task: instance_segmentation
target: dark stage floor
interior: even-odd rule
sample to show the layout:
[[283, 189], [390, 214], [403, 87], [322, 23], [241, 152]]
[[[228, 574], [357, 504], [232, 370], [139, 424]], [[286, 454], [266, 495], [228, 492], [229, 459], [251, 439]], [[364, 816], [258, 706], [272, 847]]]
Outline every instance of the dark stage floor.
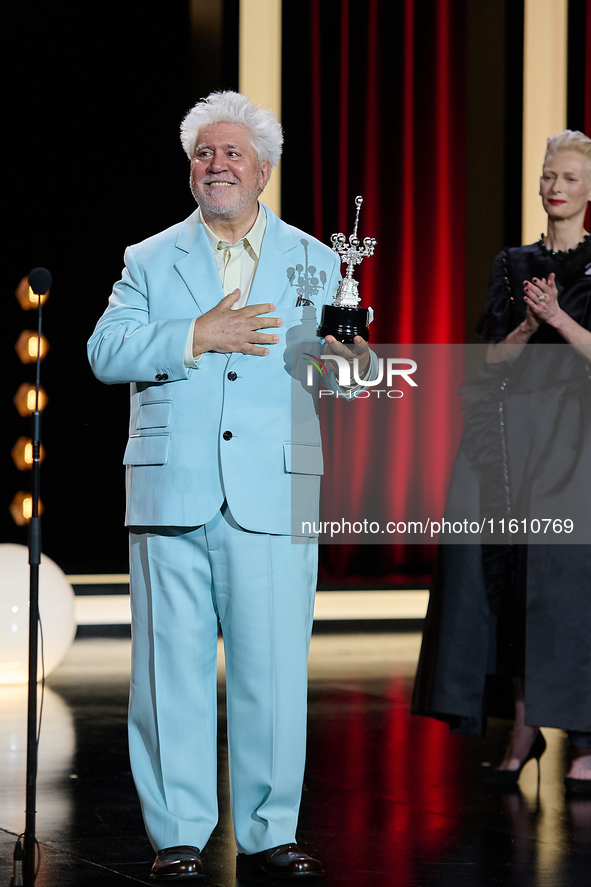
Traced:
[[[566, 801], [562, 781], [565, 772], [564, 741], [560, 731], [545, 730], [549, 748], [542, 760], [542, 782], [538, 797], [535, 763], [529, 763], [521, 777], [521, 793], [501, 797], [488, 795], [479, 784], [486, 764], [500, 759], [507, 731], [506, 724], [494, 724], [486, 740], [455, 738], [438, 722], [409, 716], [409, 698], [419, 642], [417, 634], [351, 635], [315, 635], [312, 646], [308, 766], [301, 818], [300, 843], [323, 860], [327, 873], [326, 884], [374, 887], [518, 885], [524, 887], [587, 887], [591, 884], [591, 800]], [[40, 760], [37, 833], [43, 850], [37, 887], [123, 887], [134, 883], [147, 884], [151, 857], [129, 771], [125, 726], [129, 661], [129, 640], [77, 640], [64, 663], [47, 681]], [[0, 887], [10, 884], [14, 836], [24, 828], [24, 749], [26, 690], [21, 687], [0, 687]], [[203, 856], [210, 887], [235, 887], [235, 855], [228, 809], [227, 782], [220, 777], [221, 821]], [[223, 773], [227, 749], [221, 744], [220, 757]]]

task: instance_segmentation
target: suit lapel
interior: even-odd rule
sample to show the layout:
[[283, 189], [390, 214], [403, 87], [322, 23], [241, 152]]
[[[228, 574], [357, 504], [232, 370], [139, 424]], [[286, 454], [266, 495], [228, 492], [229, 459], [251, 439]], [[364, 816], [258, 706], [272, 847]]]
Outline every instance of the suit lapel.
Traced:
[[[276, 305], [278, 314], [282, 308], [294, 308], [298, 293], [289, 280], [294, 274], [294, 264], [298, 259], [297, 246], [301, 246], [295, 237], [292, 229], [266, 207], [267, 224], [260, 257], [249, 298], [249, 305], [271, 302]], [[201, 224], [198, 209], [182, 224], [175, 246], [183, 253], [173, 265], [187, 287], [200, 312], [205, 313], [217, 305], [224, 295], [215, 261], [209, 241]], [[245, 355], [234, 353], [230, 359], [231, 365]]]
[[176, 247], [184, 253], [174, 264], [175, 269], [183, 280], [201, 313], [205, 313], [217, 305], [223, 297], [223, 293], [218, 271], [209, 241], [200, 222], [200, 217], [198, 209], [182, 225], [177, 238]]
[[[252, 305], [270, 302], [277, 306], [275, 314], [279, 314], [282, 308], [295, 307], [297, 293], [290, 283], [288, 272], [292, 263], [290, 259], [290, 251], [295, 250], [298, 244], [291, 228], [283, 222], [266, 206], [267, 224], [260, 257], [247, 304]], [[235, 353], [230, 357], [230, 366], [245, 355]]]
[[298, 246], [292, 230], [266, 207], [267, 219], [267, 224], [260, 257], [249, 298], [249, 304], [258, 304], [266, 302], [272, 302], [278, 307], [294, 307], [297, 296], [291, 286], [288, 272], [291, 262], [288, 254]]

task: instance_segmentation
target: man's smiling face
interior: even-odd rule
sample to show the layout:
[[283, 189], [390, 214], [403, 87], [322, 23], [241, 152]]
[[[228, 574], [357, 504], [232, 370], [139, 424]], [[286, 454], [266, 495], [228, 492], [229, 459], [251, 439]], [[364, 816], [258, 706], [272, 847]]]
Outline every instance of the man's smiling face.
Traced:
[[204, 128], [199, 132], [191, 165], [191, 190], [205, 217], [216, 218], [237, 219], [252, 212], [257, 200], [269, 177], [271, 169], [269, 161], [259, 162], [257, 155], [251, 144], [248, 130], [239, 124], [219, 123]]

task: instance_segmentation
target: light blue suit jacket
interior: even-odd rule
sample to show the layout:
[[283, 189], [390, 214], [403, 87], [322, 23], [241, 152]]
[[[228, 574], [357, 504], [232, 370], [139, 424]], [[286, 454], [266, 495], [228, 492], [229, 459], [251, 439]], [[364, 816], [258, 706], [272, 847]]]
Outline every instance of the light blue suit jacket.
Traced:
[[[281, 338], [266, 357], [208, 352], [201, 357], [198, 370], [184, 367], [184, 351], [192, 320], [215, 306], [224, 295], [209, 241], [196, 211], [188, 219], [126, 250], [124, 271], [88, 344], [89, 359], [96, 377], [109, 384], [131, 382], [131, 412], [129, 440], [124, 459], [127, 469], [127, 524], [134, 526], [198, 526], [212, 519], [226, 498], [235, 520], [248, 531], [296, 535], [303, 520], [316, 520], [320, 479], [323, 469], [319, 426], [314, 396], [306, 383], [305, 352], [318, 351], [320, 341], [315, 334], [322, 304], [333, 299], [338, 284], [340, 263], [335, 253], [316, 239], [288, 225], [267, 209], [267, 227], [248, 304], [272, 302], [284, 324], [275, 331]], [[315, 307], [295, 307], [302, 278], [314, 303]], [[290, 347], [303, 342], [297, 352]]]

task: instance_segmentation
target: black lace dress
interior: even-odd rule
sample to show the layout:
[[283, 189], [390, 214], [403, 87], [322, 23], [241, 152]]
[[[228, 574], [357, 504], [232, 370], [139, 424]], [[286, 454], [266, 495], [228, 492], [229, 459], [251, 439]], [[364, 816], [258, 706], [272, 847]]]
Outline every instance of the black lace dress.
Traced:
[[[465, 428], [449, 491], [448, 512], [451, 517], [492, 518], [497, 528], [502, 518], [518, 520], [520, 528], [545, 517], [572, 519], [576, 530], [567, 540], [587, 540], [587, 544], [562, 544], [566, 536], [553, 535], [552, 544], [528, 544], [527, 533], [483, 538], [483, 544], [439, 545], [413, 700], [413, 712], [446, 720], [454, 731], [483, 734], [488, 716], [513, 717], [512, 677], [525, 677], [526, 724], [567, 729], [574, 744], [591, 748], [591, 395], [591, 369], [588, 363], [547, 324], [542, 324], [512, 364], [487, 365], [475, 383], [464, 388]], [[550, 253], [541, 243], [505, 250], [493, 261], [489, 291], [477, 332], [491, 342], [500, 342], [526, 317], [522, 281], [555, 273], [561, 307], [584, 328], [591, 329], [591, 239], [588, 235], [577, 248], [565, 253]]]

